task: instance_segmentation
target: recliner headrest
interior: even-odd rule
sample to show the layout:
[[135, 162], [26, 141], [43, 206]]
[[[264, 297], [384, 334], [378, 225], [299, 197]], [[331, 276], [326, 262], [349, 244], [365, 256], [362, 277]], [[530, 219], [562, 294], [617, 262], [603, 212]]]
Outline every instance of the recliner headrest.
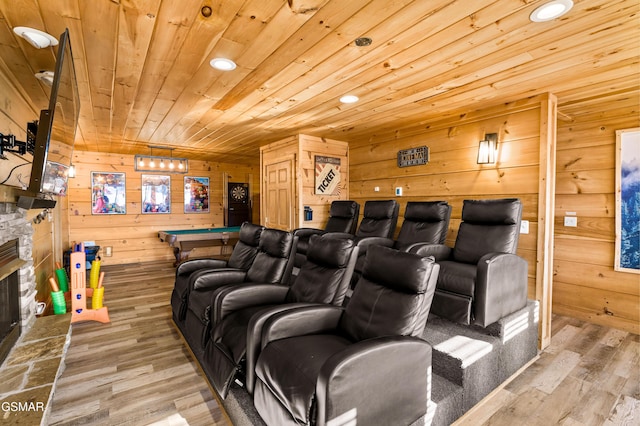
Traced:
[[510, 199], [498, 199], [476, 200], [464, 200], [462, 212], [462, 221], [471, 223], [494, 224], [512, 225], [516, 224], [520, 221], [522, 205], [519, 199], [512, 198]]
[[354, 240], [350, 238], [338, 238], [324, 237], [316, 234], [311, 236], [307, 253], [307, 259], [319, 265], [334, 268], [340, 268], [345, 267], [348, 263], [355, 244]]
[[398, 205], [395, 200], [379, 200], [375, 201], [366, 201], [364, 209], [364, 218], [379, 219], [392, 218], [397, 215]]
[[354, 216], [358, 203], [354, 201], [346, 200], [347, 201], [340, 200], [338, 201], [333, 201], [331, 204], [329, 214], [332, 217], [343, 217], [350, 218]]
[[434, 201], [432, 202], [407, 202], [406, 208], [404, 216], [404, 220], [424, 222], [439, 222], [445, 220], [447, 220], [450, 207], [446, 201]]
[[363, 270], [363, 277], [367, 280], [400, 292], [412, 294], [420, 294], [426, 291], [428, 282], [424, 277], [430, 275], [434, 262], [432, 258], [422, 257], [415, 254], [399, 251], [383, 246], [372, 245], [368, 249]]
[[432, 258], [424, 257], [410, 253], [397, 251], [383, 246], [371, 245], [367, 251], [363, 273], [341, 318], [339, 326], [348, 337], [356, 341], [388, 335], [407, 335], [418, 336], [423, 332], [435, 290], [439, 267]]
[[241, 226], [239, 234], [239, 240], [245, 244], [256, 248], [259, 244], [261, 234], [264, 229], [264, 227], [260, 225], [256, 225], [248, 222], [244, 222]]
[[268, 228], [264, 228], [260, 237], [259, 250], [268, 254], [274, 257], [287, 258], [290, 254], [293, 242], [293, 234], [285, 231]]
[[452, 254], [454, 261], [472, 264], [477, 263], [481, 257], [489, 253], [510, 253], [515, 254], [518, 246], [520, 221], [522, 205], [519, 199], [490, 199], [486, 200], [464, 200], [462, 212], [462, 222], [459, 227], [458, 232]]

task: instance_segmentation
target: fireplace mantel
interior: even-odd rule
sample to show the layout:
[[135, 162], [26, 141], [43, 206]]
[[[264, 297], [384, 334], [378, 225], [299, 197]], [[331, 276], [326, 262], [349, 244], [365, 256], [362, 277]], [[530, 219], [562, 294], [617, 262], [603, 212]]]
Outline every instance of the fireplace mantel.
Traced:
[[4, 279], [13, 273], [19, 270], [27, 264], [25, 260], [17, 258], [13, 260], [5, 265], [0, 266], [0, 280]]

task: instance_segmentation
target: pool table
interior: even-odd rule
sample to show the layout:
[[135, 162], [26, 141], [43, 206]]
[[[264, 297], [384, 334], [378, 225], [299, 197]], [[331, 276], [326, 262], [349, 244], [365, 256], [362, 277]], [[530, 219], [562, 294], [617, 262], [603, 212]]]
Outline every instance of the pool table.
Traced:
[[222, 227], [197, 229], [175, 230], [159, 231], [158, 236], [161, 241], [168, 243], [173, 249], [176, 260], [175, 265], [187, 259], [191, 250], [198, 247], [222, 246], [221, 250], [221, 254], [225, 255], [229, 254], [228, 248], [233, 246], [239, 237], [240, 226], [234, 227]]

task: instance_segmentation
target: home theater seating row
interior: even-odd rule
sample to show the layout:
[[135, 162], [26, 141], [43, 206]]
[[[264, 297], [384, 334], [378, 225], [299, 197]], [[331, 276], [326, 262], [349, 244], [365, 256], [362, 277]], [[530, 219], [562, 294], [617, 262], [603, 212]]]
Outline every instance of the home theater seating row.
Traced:
[[333, 201], [325, 229], [300, 228], [289, 233], [244, 222], [238, 240], [229, 259], [193, 259], [178, 265], [171, 300], [173, 320], [235, 425], [354, 424], [445, 425], [453, 422], [537, 355], [537, 302], [527, 300], [527, 262], [516, 255], [522, 210], [519, 199], [464, 200], [461, 222], [453, 249], [444, 245], [452, 208], [446, 201], [407, 202], [398, 237], [394, 240], [399, 208], [395, 200], [367, 201], [358, 227], [360, 205], [353, 201]]

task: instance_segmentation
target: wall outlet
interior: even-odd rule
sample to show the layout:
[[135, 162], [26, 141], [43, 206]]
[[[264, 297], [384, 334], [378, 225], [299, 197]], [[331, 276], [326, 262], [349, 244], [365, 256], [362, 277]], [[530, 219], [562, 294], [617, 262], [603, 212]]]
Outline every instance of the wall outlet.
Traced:
[[111, 257], [112, 255], [112, 247], [110, 246], [106, 246], [105, 249], [105, 257]]
[[395, 195], [398, 196], [402, 196], [403, 190], [402, 192], [402, 187], [396, 187], [395, 190]]
[[577, 217], [575, 216], [565, 216], [564, 219], [564, 226], [567, 227], [577, 227]]
[[374, 188], [374, 192], [378, 192], [380, 191], [380, 187], [379, 186], [375, 186]]
[[520, 234], [529, 234], [529, 221], [527, 220], [522, 220], [521, 223], [520, 230]]

